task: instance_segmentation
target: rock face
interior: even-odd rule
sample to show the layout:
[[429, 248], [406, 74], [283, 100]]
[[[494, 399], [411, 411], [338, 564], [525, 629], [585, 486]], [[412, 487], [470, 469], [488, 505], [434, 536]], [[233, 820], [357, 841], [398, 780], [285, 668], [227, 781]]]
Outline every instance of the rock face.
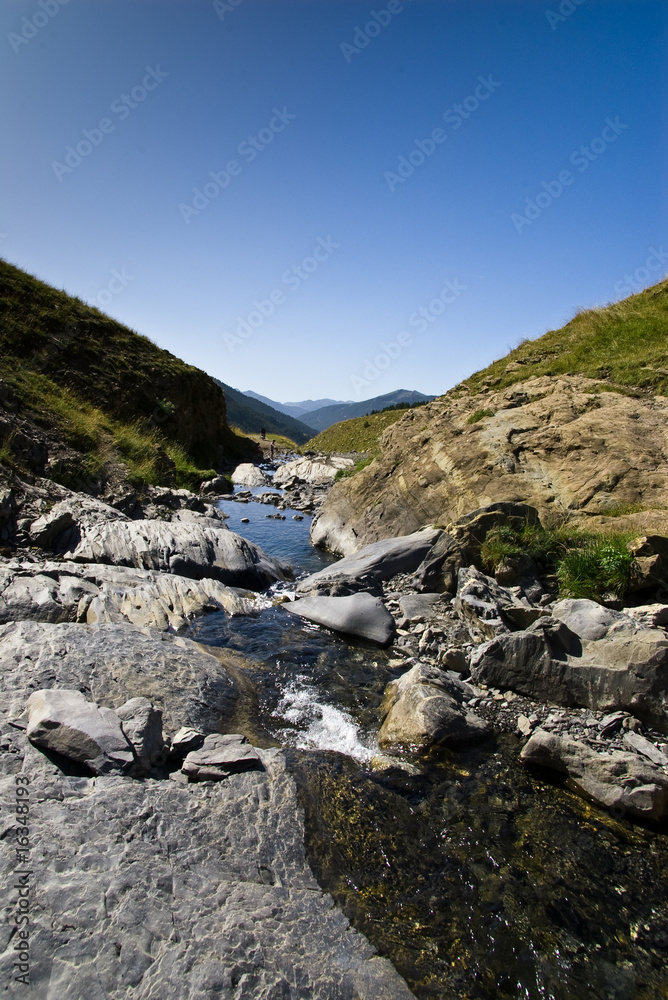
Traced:
[[237, 485], [241, 485], [249, 487], [264, 486], [269, 484], [270, 480], [257, 466], [252, 463], [243, 463], [237, 466], [231, 476], [233, 484]]
[[[314, 532], [317, 543], [345, 556], [378, 539], [408, 534], [430, 523], [450, 524], [467, 511], [498, 501], [527, 501], [542, 513], [580, 513], [596, 517], [623, 503], [660, 508], [668, 508], [668, 399], [659, 396], [646, 400], [597, 390], [598, 383], [579, 376], [541, 377], [498, 391], [490, 389], [475, 395], [463, 386], [422, 407], [409, 411], [385, 431], [381, 440], [382, 454], [368, 468], [334, 485], [324, 505]], [[659, 511], [614, 518], [617, 529], [665, 530], [666, 516]], [[477, 413], [493, 413], [469, 423]]]
[[29, 698], [27, 704], [28, 717], [26, 734], [33, 743], [87, 766], [96, 775], [128, 771], [134, 762], [132, 749], [122, 729], [119, 717], [109, 708], [101, 708], [86, 700], [80, 692], [71, 690], [53, 689], [36, 691]]
[[239, 691], [233, 676], [236, 659], [222, 650], [215, 656], [192, 641], [165, 633], [123, 625], [51, 624], [25, 622], [0, 626], [0, 713], [17, 719], [23, 711], [26, 699], [32, 691], [55, 687], [83, 691], [86, 698], [108, 708], [136, 697], [146, 698], [161, 711], [168, 732], [175, 732], [184, 725], [207, 732], [216, 731], [233, 722]]
[[13, 560], [0, 566], [0, 623], [25, 620], [53, 622], [84, 621], [93, 624], [104, 622], [128, 622], [135, 625], [163, 629], [181, 630], [194, 616], [213, 610], [224, 611], [231, 615], [247, 614], [267, 606], [267, 600], [257, 594], [229, 587], [208, 577], [198, 581], [174, 575], [125, 567], [115, 567], [102, 564], [79, 564], [52, 561], [32, 563]]
[[119, 521], [128, 521], [128, 517], [117, 509], [85, 494], [74, 494], [55, 504], [49, 511], [32, 522], [29, 531], [31, 543], [36, 546], [47, 549], [54, 548], [56, 544], [62, 541], [64, 546], [75, 546], [80, 539], [81, 532], [96, 525]]
[[557, 736], [538, 728], [522, 750], [521, 759], [525, 764], [549, 769], [566, 778], [578, 791], [621, 816], [627, 813], [645, 820], [660, 821], [668, 815], [668, 771], [649, 763], [642, 763], [635, 754], [613, 751], [609, 754], [597, 753], [577, 741]]
[[319, 455], [312, 459], [306, 457], [297, 459], [279, 466], [273, 477], [273, 483], [278, 486], [295, 479], [314, 485], [329, 483], [334, 481], [337, 471], [354, 466], [354, 462], [350, 459], [332, 455]]
[[122, 521], [94, 526], [84, 532], [81, 540], [74, 550], [65, 553], [65, 558], [84, 563], [94, 562], [156, 570], [195, 579], [209, 577], [231, 586], [263, 589], [272, 583], [290, 577], [290, 569], [267, 555], [257, 546], [225, 528], [202, 519], [198, 523], [150, 521]]
[[433, 744], [455, 748], [477, 742], [489, 735], [487, 724], [463, 704], [473, 696], [473, 689], [455, 676], [437, 668], [418, 663], [405, 674], [387, 685], [381, 712], [385, 717], [379, 732], [379, 745], [383, 748], [395, 746], [421, 750]]
[[382, 646], [390, 645], [395, 635], [395, 623], [393, 617], [380, 600], [368, 593], [364, 592], [348, 596], [336, 597], [320, 596], [296, 600], [294, 603], [280, 605], [288, 612], [341, 633], [375, 642]]
[[232, 774], [262, 768], [260, 757], [255, 749], [244, 736], [237, 734], [220, 735], [212, 734], [205, 738], [200, 749], [190, 751], [185, 758], [181, 771], [194, 781], [221, 780], [228, 777]]
[[332, 596], [347, 595], [361, 590], [378, 591], [382, 581], [402, 572], [413, 572], [426, 556], [440, 535], [439, 529], [426, 529], [411, 535], [388, 539], [367, 546], [354, 555], [347, 557], [300, 581], [296, 589], [298, 594], [306, 596], [324, 594]]
[[[470, 659], [471, 673], [474, 680], [505, 690], [509, 688], [536, 700], [571, 706], [582, 706], [602, 711], [625, 710], [665, 731], [668, 727], [668, 638], [663, 630], [639, 629], [628, 616], [620, 615], [626, 621], [614, 621], [598, 639], [583, 639], [557, 617], [540, 618], [528, 630], [502, 635], [479, 646]], [[590, 634], [591, 621], [585, 622], [578, 610], [578, 628]], [[561, 602], [572, 606], [581, 602]]]

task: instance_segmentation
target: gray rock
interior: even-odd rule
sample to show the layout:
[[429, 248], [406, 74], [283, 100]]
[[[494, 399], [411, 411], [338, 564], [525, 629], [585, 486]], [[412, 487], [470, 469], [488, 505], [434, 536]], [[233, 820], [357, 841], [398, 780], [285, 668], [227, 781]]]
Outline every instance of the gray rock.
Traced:
[[615, 632], [627, 631], [632, 634], [638, 630], [638, 625], [627, 614], [607, 608], [596, 602], [585, 599], [565, 599], [554, 604], [551, 611], [552, 616], [565, 623], [569, 629], [582, 639], [589, 640], [595, 640], [603, 638], [614, 628]]
[[127, 516], [117, 509], [85, 494], [74, 493], [53, 505], [48, 512], [42, 515], [32, 522], [29, 531], [31, 544], [39, 547], [64, 551], [67, 547], [74, 547], [80, 539], [82, 532], [96, 525], [129, 520]]
[[257, 466], [252, 463], [242, 463], [236, 467], [231, 477], [233, 484], [237, 485], [241, 485], [249, 487], [264, 486], [269, 484], [269, 479]]
[[289, 578], [291, 573], [288, 567], [264, 553], [262, 549], [221, 525], [203, 519], [197, 522], [129, 521], [97, 525], [85, 530], [81, 541], [74, 550], [65, 553], [65, 558], [78, 562], [95, 562], [156, 570], [195, 579], [209, 577], [231, 586], [247, 587], [251, 589], [263, 589], [278, 580]]
[[222, 496], [232, 492], [232, 487], [229, 479], [224, 476], [217, 476], [212, 479], [202, 482], [200, 489], [200, 494], [204, 496]]
[[656, 603], [651, 605], [646, 605], [629, 608], [624, 608], [624, 614], [630, 617], [640, 626], [645, 628], [668, 627], [668, 604], [662, 604]]
[[256, 750], [242, 734], [212, 734], [205, 737], [201, 747], [189, 752], [185, 758], [181, 770], [192, 781], [222, 780], [234, 773], [257, 769], [262, 767], [260, 758]]
[[382, 646], [390, 645], [395, 635], [395, 625], [394, 618], [379, 599], [368, 593], [359, 593], [348, 596], [338, 597], [329, 597], [319, 596], [301, 599], [280, 606], [288, 612], [341, 633], [375, 642]]
[[470, 657], [471, 672], [474, 680], [503, 690], [510, 689], [534, 699], [569, 706], [587, 707], [602, 712], [625, 710], [663, 729], [668, 728], [668, 639], [662, 630], [630, 630], [624, 623], [621, 632], [614, 623], [604, 637], [598, 640], [580, 639], [563, 621], [548, 617], [537, 620], [528, 630], [499, 636], [477, 648]]
[[32, 691], [52, 687], [85, 691], [88, 699], [108, 708], [135, 697], [145, 697], [163, 713], [163, 722], [168, 732], [174, 732], [184, 725], [208, 732], [233, 726], [239, 693], [232, 674], [239, 659], [219, 649], [214, 656], [192, 641], [171, 634], [125, 625], [89, 625], [22, 622], [0, 626], [0, 713], [16, 719], [22, 713], [27, 695]]
[[87, 701], [79, 691], [56, 688], [36, 691], [27, 700], [27, 724], [26, 735], [33, 743], [88, 767], [96, 775], [128, 771], [135, 761], [131, 746], [125, 736], [118, 716], [111, 710]]
[[623, 743], [639, 753], [646, 757], [654, 763], [664, 767], [668, 767], [668, 756], [659, 750], [652, 742], [641, 735], [632, 731], [624, 733], [623, 739]]
[[148, 774], [155, 765], [161, 762], [164, 751], [164, 740], [162, 730], [162, 713], [152, 705], [147, 698], [137, 697], [129, 700], [121, 706], [114, 710], [121, 722], [123, 733], [134, 749], [138, 764], [138, 771]]
[[182, 727], [172, 738], [170, 744], [170, 755], [177, 758], [184, 759], [191, 750], [199, 749], [203, 744], [206, 737], [204, 733], [192, 728]]
[[566, 778], [572, 787], [597, 803], [621, 814], [625, 812], [645, 820], [660, 821], [668, 814], [668, 774], [653, 765], [639, 761], [637, 755], [616, 751], [604, 755], [594, 751], [582, 743], [537, 729], [521, 752], [520, 758], [524, 764], [547, 768]]
[[332, 596], [341, 596], [364, 590], [379, 591], [381, 582], [399, 573], [413, 572], [439, 537], [440, 529], [426, 529], [410, 535], [378, 541], [300, 581], [297, 587], [297, 593], [303, 596], [327, 595]]
[[473, 689], [453, 675], [434, 667], [418, 663], [405, 674], [387, 685], [381, 713], [384, 717], [379, 733], [379, 746], [421, 749], [435, 744], [454, 748], [481, 741], [489, 735], [487, 724], [474, 713], [465, 707], [464, 702], [473, 696]]
[[417, 593], [419, 594], [410, 594], [401, 596], [399, 600], [400, 609], [405, 620], [409, 622], [420, 622], [432, 617], [442, 600], [441, 596], [437, 594]]
[[547, 613], [543, 609], [531, 607], [527, 601], [519, 601], [511, 591], [497, 583], [494, 578], [488, 576], [472, 566], [459, 569], [457, 595], [454, 602], [455, 608], [463, 620], [489, 640], [514, 628], [525, 628]]
[[635, 591], [658, 588], [664, 591], [668, 590], [668, 538], [661, 535], [646, 535], [633, 540], [627, 547], [634, 557], [632, 566], [630, 590]]
[[332, 455], [319, 455], [312, 458], [302, 457], [279, 466], [273, 477], [273, 483], [278, 486], [289, 482], [294, 479], [312, 484], [321, 484], [333, 482], [338, 471], [352, 467], [355, 463], [350, 459]]

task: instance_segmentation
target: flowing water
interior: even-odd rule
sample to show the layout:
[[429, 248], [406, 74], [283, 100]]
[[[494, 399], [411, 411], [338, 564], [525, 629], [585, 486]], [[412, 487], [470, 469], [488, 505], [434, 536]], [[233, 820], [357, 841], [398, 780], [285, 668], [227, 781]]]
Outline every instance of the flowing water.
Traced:
[[[400, 970], [419, 1000], [487, 1000], [510, 997], [538, 1000], [656, 1000], [668, 998], [668, 837], [663, 833], [617, 819], [566, 790], [532, 776], [518, 764], [519, 743], [508, 735], [462, 754], [434, 751], [415, 760], [417, 774], [396, 767], [373, 770], [379, 709], [385, 684], [403, 670], [390, 654], [363, 643], [351, 643], [316, 626], [301, 623], [278, 606], [247, 618], [206, 615], [190, 631], [200, 641], [241, 650], [253, 665], [248, 671], [258, 691], [256, 730], [265, 744], [284, 745], [306, 817], [308, 859], [321, 885], [331, 893], [353, 923]], [[308, 545], [309, 517], [295, 522], [287, 509], [285, 522], [264, 517], [275, 510], [263, 504], [222, 501], [230, 526], [274, 555], [312, 573], [331, 560]]]

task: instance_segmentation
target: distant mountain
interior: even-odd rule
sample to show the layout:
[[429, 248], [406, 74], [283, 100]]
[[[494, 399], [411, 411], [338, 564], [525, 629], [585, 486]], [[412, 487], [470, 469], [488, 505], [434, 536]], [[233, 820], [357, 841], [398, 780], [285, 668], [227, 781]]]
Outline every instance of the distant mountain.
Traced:
[[334, 404], [309, 412], [308, 417], [308, 425], [319, 431], [325, 430], [334, 424], [341, 421], [370, 414], [373, 411], [379, 411], [399, 403], [406, 403], [427, 402], [435, 398], [415, 391], [401, 389], [360, 402]]
[[282, 403], [261, 395], [251, 390], [247, 390], [243, 394], [261, 402], [281, 412], [302, 420], [308, 412], [331, 405], [343, 405], [344, 401], [330, 399], [326, 398], [317, 400], [306, 400], [298, 402], [290, 402]]
[[278, 434], [286, 436], [297, 444], [302, 444], [314, 436], [314, 429], [280, 410], [264, 397], [251, 393], [244, 393], [218, 380], [214, 379], [225, 392], [227, 411], [227, 418], [230, 425], [249, 433], [258, 433], [264, 428], [267, 435]]

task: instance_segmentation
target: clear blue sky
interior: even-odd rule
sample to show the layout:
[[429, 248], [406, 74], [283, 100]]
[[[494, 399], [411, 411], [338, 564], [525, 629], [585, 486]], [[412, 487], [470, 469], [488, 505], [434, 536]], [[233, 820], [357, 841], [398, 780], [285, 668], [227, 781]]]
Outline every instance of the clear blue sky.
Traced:
[[514, 345], [567, 321], [579, 307], [603, 304], [664, 277], [668, 270], [665, 180], [668, 6], [664, 0], [334, 0], [73, 0], [2, 0], [1, 95], [5, 126], [0, 213], [0, 253], [9, 260], [105, 311], [227, 383], [281, 400], [322, 397], [363, 399], [401, 387], [439, 394]]

